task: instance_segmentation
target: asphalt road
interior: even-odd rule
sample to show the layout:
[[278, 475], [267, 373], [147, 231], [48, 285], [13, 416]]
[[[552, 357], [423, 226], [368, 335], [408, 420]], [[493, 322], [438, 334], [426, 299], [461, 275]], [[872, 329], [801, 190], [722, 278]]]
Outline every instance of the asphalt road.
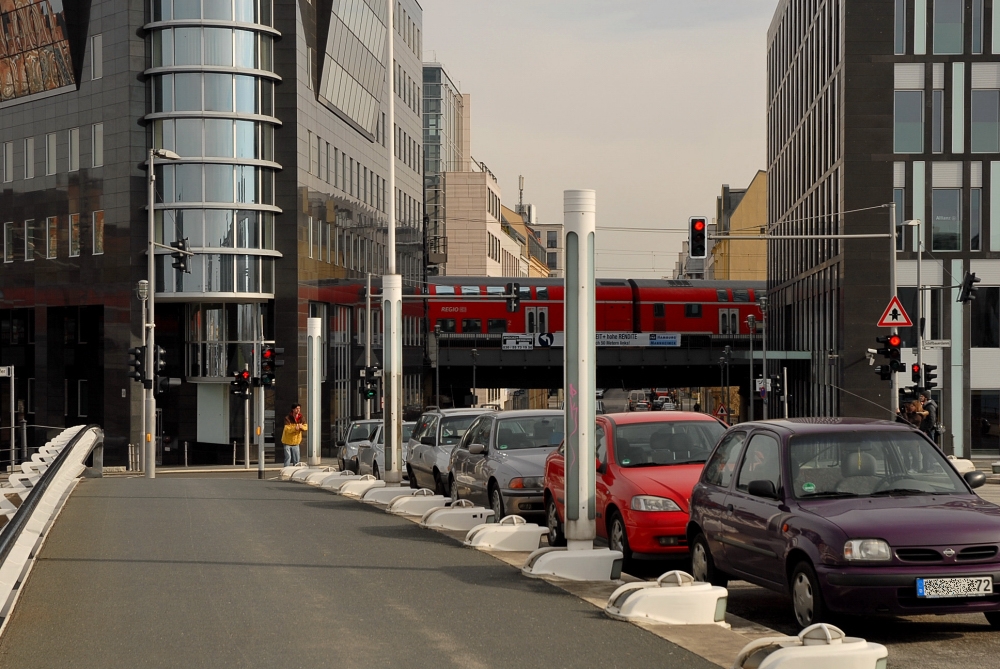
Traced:
[[152, 481], [126, 478], [82, 481], [53, 527], [0, 642], [0, 665], [19, 668], [72, 666], [76, 668], [157, 667], [443, 667], [596, 667], [705, 669], [716, 666], [632, 625], [607, 619], [598, 609], [544, 582], [531, 580], [490, 556], [459, 547], [453, 540], [367, 506], [298, 484], [230, 478], [161, 478]]

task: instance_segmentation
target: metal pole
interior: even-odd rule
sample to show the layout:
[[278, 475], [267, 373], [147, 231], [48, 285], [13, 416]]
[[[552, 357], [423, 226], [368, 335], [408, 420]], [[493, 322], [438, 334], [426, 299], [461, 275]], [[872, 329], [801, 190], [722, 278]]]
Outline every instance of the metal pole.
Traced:
[[[258, 458], [258, 479], [262, 481], [265, 477], [265, 470], [264, 463], [265, 451], [264, 447], [265, 391], [263, 383], [255, 389], [256, 419], [256, 431]], [[259, 349], [262, 354], [264, 335], [264, 319], [263, 314], [260, 317], [260, 326]], [[260, 376], [263, 380], [262, 368], [263, 356], [258, 356]]]
[[[244, 395], [245, 430], [244, 433], [244, 468], [248, 470], [250, 467], [249, 459], [250, 449], [250, 427], [251, 423], [250, 418], [250, 399], [249, 395]], [[245, 368], [249, 369], [248, 364]]]
[[[889, 265], [890, 279], [890, 299], [895, 298], [897, 294], [896, 271], [896, 262], [897, 258], [896, 245], [896, 206], [894, 201], [889, 207], [890, 213], [890, 261]], [[895, 370], [890, 375], [890, 411], [894, 414], [898, 412], [899, 407], [898, 387]], [[897, 328], [891, 328], [891, 334], [897, 334]]]
[[787, 420], [789, 416], [788, 403], [788, 392], [787, 371], [787, 367], [782, 367], [783, 375], [783, 381], [782, 385], [783, 395], [784, 417]]
[[321, 426], [321, 386], [322, 319], [318, 318], [307, 318], [307, 423], [312, 423], [306, 433], [307, 439], [307, 466], [317, 466], [321, 464], [320, 446]]
[[568, 190], [564, 192], [565, 268], [565, 329], [564, 364], [566, 458], [565, 487], [565, 532], [568, 550], [591, 550], [596, 534], [595, 495], [596, 478], [595, 457], [596, 346], [594, 257], [596, 222], [596, 193], [591, 190]]
[[20, 423], [21, 423], [21, 453], [22, 461], [28, 461], [28, 451], [27, 428], [27, 422], [23, 417]]
[[145, 418], [144, 438], [145, 460], [145, 478], [150, 479], [155, 478], [156, 459], [155, 446], [155, 432], [156, 402], [153, 390], [153, 371], [155, 356], [155, 296], [156, 286], [155, 263], [155, 222], [154, 218], [155, 192], [154, 152], [151, 147], [148, 154], [147, 171], [148, 190], [147, 243], [147, 279], [149, 283], [148, 295], [146, 359], [145, 372], [147, 378], [143, 380], [145, 391]]
[[473, 375], [472, 391], [473, 399], [473, 406], [478, 405], [478, 397], [476, 393], [476, 375], [477, 349], [473, 348], [471, 352], [473, 365], [472, 369]]
[[[136, 464], [139, 471], [145, 471], [145, 452], [144, 439], [140, 438], [137, 448], [136, 457]], [[142, 332], [144, 345], [146, 341], [148, 317], [146, 299], [142, 299]], [[145, 432], [146, 423], [145, 418], [146, 411], [145, 398], [140, 403], [140, 419], [141, 431]], [[143, 395], [144, 393], [144, 384], [143, 386]], [[144, 381], [140, 381], [143, 385]]]
[[[371, 365], [372, 322], [371, 301], [371, 275], [369, 272], [366, 277], [366, 288], [365, 353], [365, 366], [367, 370]], [[365, 419], [370, 419], [371, 407], [371, 399], [366, 398], [364, 401], [364, 413]]]
[[754, 384], [754, 367], [753, 344], [753, 337], [755, 333], [755, 327], [750, 327], [750, 377], [749, 400], [749, 421], [754, 422]]
[[17, 453], [16, 449], [15, 422], [16, 415], [15, 410], [15, 371], [13, 366], [10, 366], [9, 388], [10, 387], [9, 401], [10, 417], [11, 418], [10, 433], [11, 471], [16, 463], [16, 457]]
[[436, 353], [435, 362], [436, 360], [435, 369], [436, 406], [441, 409], [440, 388], [440, 328], [436, 324], [434, 333], [435, 335]]
[[764, 400], [762, 403], [763, 419], [768, 420], [768, 403], [770, 399], [769, 386], [768, 387], [769, 380], [767, 366], [767, 338], [768, 334], [766, 313], [767, 299], [766, 295], [761, 297], [759, 301], [761, 305], [762, 315], [761, 325], [762, 329], [762, 383], [765, 390]]
[[[922, 221], [917, 221], [917, 231], [918, 235], [916, 273], [917, 295], [916, 323], [917, 327], [917, 362], [920, 372], [920, 378], [922, 383], [923, 377], [923, 308], [924, 296], [922, 288], [921, 266], [922, 264], [923, 244]], [[922, 384], [918, 381], [918, 386]]]

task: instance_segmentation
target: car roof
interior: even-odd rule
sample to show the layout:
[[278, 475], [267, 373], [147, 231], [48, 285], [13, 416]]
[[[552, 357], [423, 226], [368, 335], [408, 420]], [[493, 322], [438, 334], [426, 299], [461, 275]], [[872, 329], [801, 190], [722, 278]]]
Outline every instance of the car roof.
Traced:
[[529, 409], [527, 410], [516, 410], [494, 411], [486, 412], [501, 418], [539, 417], [558, 416], [564, 416], [563, 410], [539, 409]]
[[353, 424], [381, 424], [383, 421], [380, 419], [358, 419], [360, 420], [355, 420], [350, 423]]
[[424, 414], [436, 414], [445, 416], [464, 415], [472, 414], [477, 415], [485, 412], [489, 410], [478, 408], [451, 408], [447, 409], [434, 409], [424, 412]]
[[706, 422], [719, 423], [714, 417], [700, 412], [676, 411], [669, 412], [625, 412], [604, 414], [605, 418], [611, 419], [617, 425], [625, 425], [645, 423], [688, 422]]
[[886, 420], [852, 417], [817, 417], [815, 418], [799, 418], [781, 419], [740, 423], [736, 426], [744, 428], [759, 427], [768, 427], [789, 434], [813, 434], [837, 432], [851, 432], [856, 431], [860, 428], [866, 429], [900, 431], [914, 431], [912, 426], [902, 423]]

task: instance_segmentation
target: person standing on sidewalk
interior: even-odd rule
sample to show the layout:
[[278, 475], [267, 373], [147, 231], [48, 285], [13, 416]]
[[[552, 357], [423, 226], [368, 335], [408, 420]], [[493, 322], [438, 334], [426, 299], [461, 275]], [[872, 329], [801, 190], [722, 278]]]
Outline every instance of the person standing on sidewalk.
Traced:
[[300, 453], [300, 446], [302, 438], [302, 433], [308, 429], [301, 412], [301, 405], [295, 403], [291, 409], [290, 413], [286, 416], [281, 440], [284, 447], [284, 466], [287, 467], [299, 463]]

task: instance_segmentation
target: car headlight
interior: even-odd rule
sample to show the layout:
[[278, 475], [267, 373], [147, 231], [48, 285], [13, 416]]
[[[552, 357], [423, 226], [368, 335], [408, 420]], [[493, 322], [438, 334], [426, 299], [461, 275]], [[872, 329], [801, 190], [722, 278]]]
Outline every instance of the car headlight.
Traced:
[[516, 477], [511, 479], [508, 485], [508, 489], [540, 489], [543, 487], [544, 477]]
[[635, 511], [677, 512], [682, 511], [676, 502], [668, 498], [644, 495], [633, 496], [630, 503], [630, 508]]
[[844, 558], [849, 561], [887, 561], [891, 560], [891, 549], [886, 541], [879, 539], [856, 539], [847, 541], [844, 546]]

